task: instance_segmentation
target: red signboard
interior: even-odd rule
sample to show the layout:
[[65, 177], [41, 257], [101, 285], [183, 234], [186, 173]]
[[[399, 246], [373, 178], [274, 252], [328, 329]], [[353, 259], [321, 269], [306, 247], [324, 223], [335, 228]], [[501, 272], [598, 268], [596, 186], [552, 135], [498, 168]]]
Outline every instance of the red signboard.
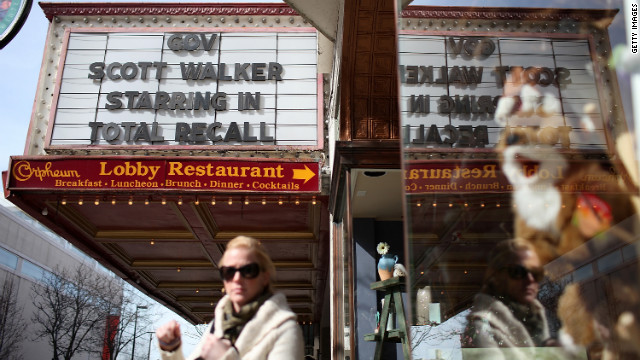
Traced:
[[[471, 193], [475, 192], [490, 193], [512, 192], [514, 188], [505, 175], [500, 163], [496, 161], [477, 160], [443, 162], [433, 161], [422, 162], [420, 161], [407, 163], [404, 174], [406, 194], [439, 193]], [[604, 191], [602, 173], [607, 177], [612, 177], [608, 181], [616, 183], [622, 181], [621, 177], [611, 163], [602, 162], [601, 166], [604, 172], [596, 174], [588, 173], [571, 183], [561, 183], [569, 174], [567, 169], [544, 169], [540, 171], [539, 165], [523, 165], [518, 171], [527, 176], [535, 175], [543, 178], [548, 177], [562, 191], [567, 192], [594, 191]], [[529, 185], [531, 189], [541, 186], [544, 190], [549, 184], [543, 183], [537, 185]], [[578, 164], [573, 166], [579, 167], [582, 165]]]
[[187, 190], [255, 192], [320, 192], [320, 166], [318, 162], [295, 162], [239, 159], [229, 160], [217, 159], [213, 160], [195, 159], [188, 160], [144, 157], [122, 158], [98, 158], [94, 157], [74, 158], [48, 156], [35, 158], [19, 157], [12, 157], [8, 189], [79, 190], [152, 190]]
[[103, 343], [102, 360], [109, 360], [111, 357], [111, 352], [115, 347], [114, 339], [117, 333], [118, 327], [120, 320], [120, 315], [108, 315], [106, 320], [104, 341]]
[[410, 163], [405, 170], [405, 182], [406, 192], [410, 194], [451, 192], [507, 192], [512, 191], [512, 187], [502, 172], [500, 165], [496, 162], [462, 162], [458, 161], [452, 162], [432, 162], [425, 163]]

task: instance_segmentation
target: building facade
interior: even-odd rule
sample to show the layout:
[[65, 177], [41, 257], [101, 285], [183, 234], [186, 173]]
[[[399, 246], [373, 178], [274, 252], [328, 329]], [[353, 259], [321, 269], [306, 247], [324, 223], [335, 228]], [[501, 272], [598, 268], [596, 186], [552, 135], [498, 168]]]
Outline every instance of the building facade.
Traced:
[[[34, 300], [38, 297], [33, 285], [46, 281], [52, 272], [60, 271], [63, 267], [68, 270], [83, 265], [88, 269], [108, 277], [111, 276], [105, 268], [66, 241], [50, 231], [15, 207], [9, 204], [0, 205], [2, 233], [2, 238], [0, 242], [0, 276], [3, 286], [3, 299], [8, 295], [16, 302], [18, 313], [9, 314], [17, 323], [26, 326], [20, 336], [19, 350], [11, 355], [18, 359], [50, 358], [52, 351], [52, 347], [47, 338], [36, 339], [35, 334], [41, 325], [33, 322], [33, 317], [37, 311]], [[78, 351], [74, 358], [82, 359], [87, 358], [100, 358], [101, 347], [96, 346], [93, 352]], [[19, 328], [7, 328], [7, 322], [3, 322], [3, 331], [15, 331]], [[12, 291], [8, 290], [7, 284], [12, 284]], [[7, 337], [2, 338], [7, 346]], [[100, 331], [105, 331], [103, 326]]]
[[[632, 340], [640, 320], [634, 296], [638, 294], [636, 229], [637, 165], [630, 132], [633, 122], [613, 64], [609, 27], [620, 22], [623, 13], [607, 4], [598, 9], [453, 7], [417, 6], [385, 0], [312, 2], [291, 0], [286, 4], [48, 3], [39, 4], [51, 22], [25, 155], [13, 157], [5, 185], [7, 198], [143, 292], [195, 323], [209, 322], [223, 283], [215, 271], [225, 243], [239, 233], [261, 238], [276, 263], [278, 288], [285, 292], [304, 329], [308, 355], [326, 359], [400, 358], [411, 349], [413, 358], [463, 358], [460, 336], [475, 294], [480, 292], [490, 250], [501, 240], [522, 236], [534, 246], [548, 273], [539, 296], [548, 307], [553, 336], [569, 335], [578, 355], [589, 359], [638, 356]], [[376, 332], [383, 293], [371, 289], [377, 281], [378, 243], [386, 243], [407, 272], [404, 305], [410, 343], [376, 345], [386, 330]], [[567, 314], [559, 304], [574, 303], [578, 315]], [[593, 320], [584, 328], [572, 323], [581, 317]], [[618, 288], [628, 295], [608, 296]]]

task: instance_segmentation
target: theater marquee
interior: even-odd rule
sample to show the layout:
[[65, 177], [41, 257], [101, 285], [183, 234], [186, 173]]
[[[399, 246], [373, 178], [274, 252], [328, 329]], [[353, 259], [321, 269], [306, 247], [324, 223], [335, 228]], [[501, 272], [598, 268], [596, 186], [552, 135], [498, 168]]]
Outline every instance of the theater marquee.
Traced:
[[119, 147], [142, 146], [176, 146], [261, 148], [266, 149], [282, 146], [316, 149], [322, 146], [321, 105], [321, 83], [317, 74], [317, 42], [315, 29], [266, 29], [258, 30], [218, 29], [186, 29], [168, 32], [161, 29], [112, 29], [68, 30], [61, 62], [61, 83], [55, 95], [47, 147], [57, 148], [92, 146]]
[[[524, 96], [518, 90], [525, 83], [531, 84], [535, 90], [530, 113], [511, 116], [506, 126], [527, 126], [542, 132], [548, 144], [560, 148], [602, 148], [607, 142], [600, 100], [598, 72], [594, 70], [590, 37], [579, 35], [502, 34], [482, 36], [441, 32], [437, 35], [420, 31], [404, 31], [399, 39], [402, 122], [406, 147], [414, 149], [429, 148], [490, 148], [495, 146], [505, 126], [495, 121], [497, 106], [502, 96]], [[558, 104], [554, 113], [545, 112], [544, 99], [551, 99]]]

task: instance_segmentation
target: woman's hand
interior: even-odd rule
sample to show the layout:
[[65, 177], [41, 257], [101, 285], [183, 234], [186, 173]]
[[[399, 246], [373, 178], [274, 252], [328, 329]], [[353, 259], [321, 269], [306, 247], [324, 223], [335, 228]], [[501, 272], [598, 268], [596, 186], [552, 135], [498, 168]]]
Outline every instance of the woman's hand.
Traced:
[[204, 339], [202, 347], [202, 352], [200, 358], [204, 360], [214, 360], [220, 358], [228, 349], [232, 347], [232, 345], [230, 341], [226, 339], [222, 339], [212, 334], [207, 334]]
[[171, 321], [163, 325], [156, 330], [156, 335], [159, 341], [160, 348], [165, 351], [174, 351], [180, 346], [181, 342], [181, 337], [180, 326], [178, 322], [172, 319]]

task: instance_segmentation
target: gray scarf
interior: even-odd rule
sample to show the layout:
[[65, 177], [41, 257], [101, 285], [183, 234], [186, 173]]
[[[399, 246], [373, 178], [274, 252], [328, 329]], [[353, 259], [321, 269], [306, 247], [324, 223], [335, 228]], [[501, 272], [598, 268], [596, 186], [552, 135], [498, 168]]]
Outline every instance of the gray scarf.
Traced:
[[223, 338], [230, 340], [232, 344], [234, 344], [248, 321], [250, 321], [257, 312], [262, 304], [273, 295], [267, 288], [257, 299], [242, 306], [238, 313], [235, 312], [233, 305], [230, 300], [226, 303], [223, 309], [223, 317], [222, 322]]

